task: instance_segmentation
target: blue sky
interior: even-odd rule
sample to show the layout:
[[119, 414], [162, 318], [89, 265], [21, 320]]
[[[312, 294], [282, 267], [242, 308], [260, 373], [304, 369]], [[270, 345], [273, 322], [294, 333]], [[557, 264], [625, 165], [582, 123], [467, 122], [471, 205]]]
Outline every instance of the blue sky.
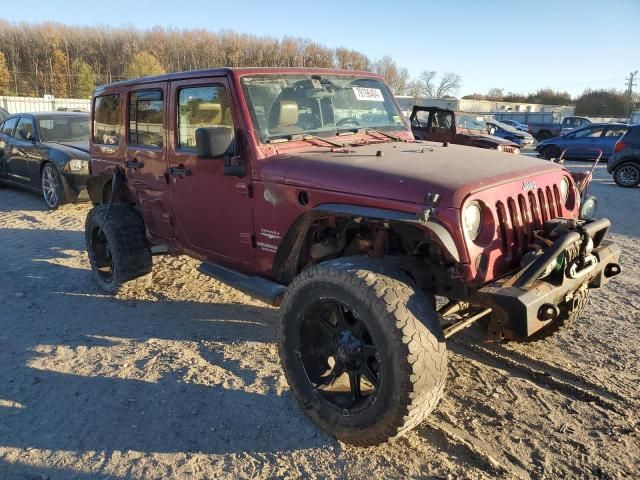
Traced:
[[370, 0], [358, 2], [326, 0], [322, 1], [292, 2], [274, 0], [244, 1], [189, 0], [185, 2], [160, 0], [150, 1], [139, 0], [98, 2], [83, 0], [31, 0], [26, 8], [2, 9], [2, 19], [14, 22], [37, 22], [52, 21], [76, 25], [106, 24], [116, 26], [131, 25], [143, 29], [158, 25], [177, 28], [206, 28], [213, 31], [226, 30], [276, 37], [289, 36], [308, 38], [331, 47], [344, 46], [358, 50], [373, 58], [389, 54], [416, 77], [424, 69], [455, 72], [463, 76], [462, 94], [484, 92], [493, 87], [522, 93], [546, 86], [579, 94], [586, 88], [624, 88], [624, 78], [632, 71], [640, 69], [640, 0], [510, 1], [481, 1], [435, 2], [428, 1], [380, 2]]

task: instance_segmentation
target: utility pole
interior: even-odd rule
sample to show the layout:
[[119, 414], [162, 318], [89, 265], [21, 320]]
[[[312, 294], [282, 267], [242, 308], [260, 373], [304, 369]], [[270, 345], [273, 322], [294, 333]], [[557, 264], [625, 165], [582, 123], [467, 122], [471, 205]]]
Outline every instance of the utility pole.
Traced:
[[627, 92], [628, 112], [628, 116], [630, 116], [633, 108], [633, 89], [635, 85], [636, 87], [635, 78], [639, 75], [637, 70], [630, 73], [626, 83], [625, 84], [627, 87]]

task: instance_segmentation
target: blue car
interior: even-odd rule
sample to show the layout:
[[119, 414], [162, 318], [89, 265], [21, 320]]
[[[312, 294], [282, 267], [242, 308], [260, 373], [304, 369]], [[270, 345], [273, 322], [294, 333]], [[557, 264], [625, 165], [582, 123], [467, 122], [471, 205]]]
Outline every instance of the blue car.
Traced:
[[536, 147], [539, 156], [548, 159], [559, 158], [563, 151], [567, 149], [564, 158], [585, 159], [595, 159], [599, 153], [597, 149], [601, 149], [603, 153], [602, 158], [606, 159], [613, 154], [614, 147], [616, 143], [626, 132], [629, 127], [627, 124], [613, 123], [592, 123], [587, 126], [573, 130], [565, 134], [539, 142]]

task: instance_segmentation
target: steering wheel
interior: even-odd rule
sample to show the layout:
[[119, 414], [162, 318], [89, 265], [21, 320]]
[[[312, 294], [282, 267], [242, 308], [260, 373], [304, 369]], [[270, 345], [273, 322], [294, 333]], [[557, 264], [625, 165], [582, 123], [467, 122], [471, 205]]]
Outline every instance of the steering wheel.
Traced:
[[342, 126], [350, 123], [351, 124], [358, 126], [360, 126], [360, 124], [356, 118], [350, 117], [346, 117], [336, 123], [336, 127]]

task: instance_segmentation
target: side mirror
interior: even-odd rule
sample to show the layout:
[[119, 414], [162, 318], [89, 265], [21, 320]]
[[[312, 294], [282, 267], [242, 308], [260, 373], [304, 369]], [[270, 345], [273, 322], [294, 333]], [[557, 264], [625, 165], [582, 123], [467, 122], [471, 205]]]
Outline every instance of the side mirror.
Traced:
[[233, 128], [222, 126], [217, 127], [199, 128], [195, 130], [196, 146], [196, 151], [199, 158], [204, 159], [210, 159], [222, 157], [229, 157], [234, 155], [235, 151], [235, 137]]
[[223, 158], [223, 174], [225, 175], [242, 177], [245, 173], [245, 166], [240, 159], [232, 159], [239, 154], [234, 129], [230, 127], [222, 126], [217, 127], [199, 128], [195, 130], [196, 146], [196, 152], [199, 158], [204, 159], [208, 159]]

